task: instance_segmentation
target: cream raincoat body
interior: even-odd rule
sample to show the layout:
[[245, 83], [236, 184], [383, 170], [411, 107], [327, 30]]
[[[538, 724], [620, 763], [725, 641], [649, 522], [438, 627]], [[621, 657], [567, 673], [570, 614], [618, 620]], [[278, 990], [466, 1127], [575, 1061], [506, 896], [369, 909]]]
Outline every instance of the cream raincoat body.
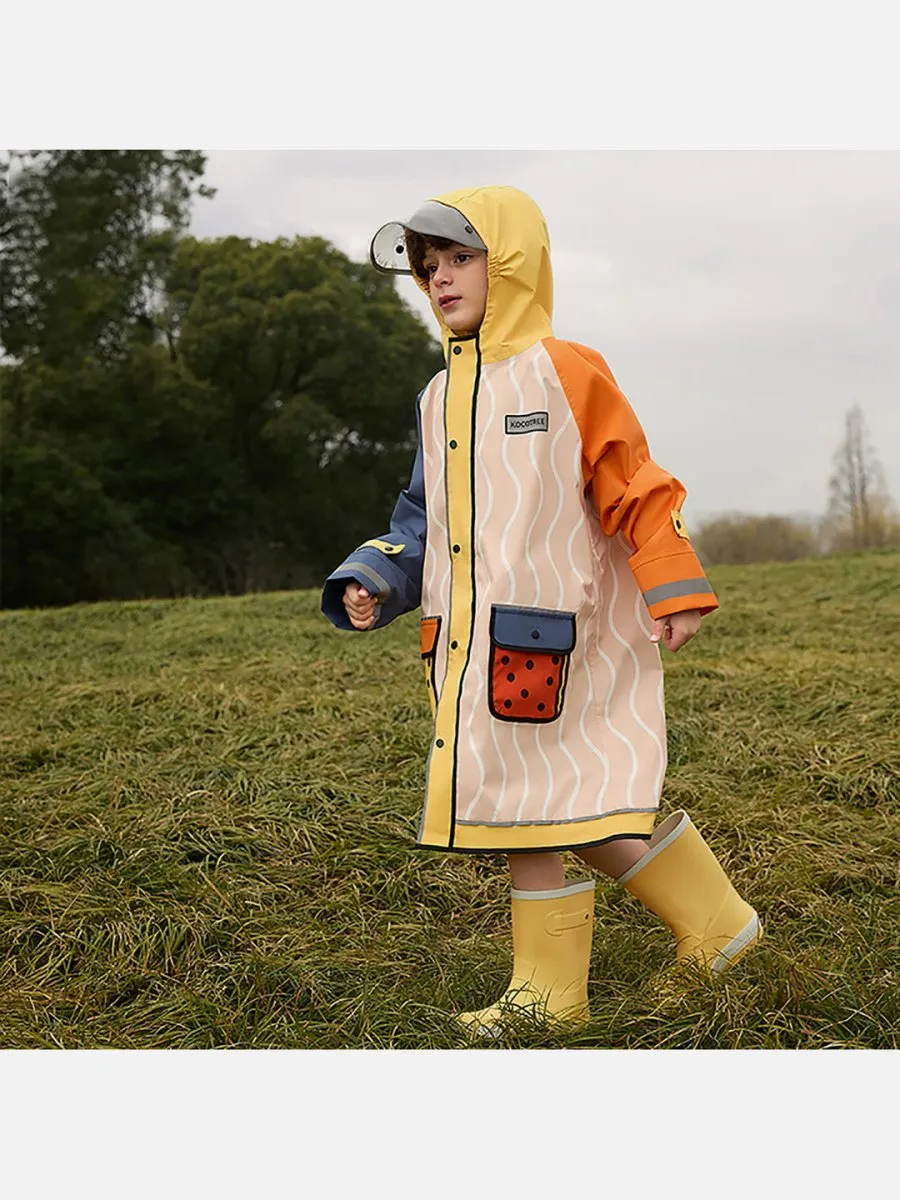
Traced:
[[420, 394], [417, 409], [419, 447], [410, 485], [399, 497], [389, 532], [354, 551], [326, 582], [322, 609], [337, 627], [350, 628], [341, 599], [347, 580], [356, 579], [380, 596], [375, 629], [422, 604], [422, 658], [434, 717], [418, 845], [431, 848], [492, 852], [572, 848], [627, 835], [650, 836], [667, 765], [661, 654], [649, 638], [653, 619], [692, 607], [708, 614], [718, 604], [690, 543], [679, 511], [686, 493], [679, 481], [652, 461], [639, 423], [599, 353], [555, 338], [551, 328], [552, 288], [548, 234], [538, 207], [516, 188], [487, 188], [444, 195], [439, 201], [463, 214], [487, 246], [489, 299], [480, 331], [460, 338], [441, 324], [447, 365]]

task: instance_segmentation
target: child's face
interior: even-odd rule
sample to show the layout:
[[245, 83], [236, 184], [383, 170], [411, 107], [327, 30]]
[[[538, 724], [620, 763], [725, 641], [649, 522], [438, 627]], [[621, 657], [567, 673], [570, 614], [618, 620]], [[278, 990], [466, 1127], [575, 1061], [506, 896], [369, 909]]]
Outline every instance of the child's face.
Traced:
[[456, 334], [471, 334], [479, 328], [484, 317], [488, 291], [487, 257], [484, 251], [454, 244], [445, 249], [428, 248], [423, 264], [427, 278], [432, 305], [449, 329]]

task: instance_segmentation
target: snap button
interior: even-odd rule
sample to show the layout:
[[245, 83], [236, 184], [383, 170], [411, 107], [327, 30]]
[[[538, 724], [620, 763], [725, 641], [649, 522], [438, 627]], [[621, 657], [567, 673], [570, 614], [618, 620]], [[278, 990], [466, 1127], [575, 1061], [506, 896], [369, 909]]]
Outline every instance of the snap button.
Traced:
[[458, 355], [462, 352], [460, 346], [454, 346], [453, 351], [454, 355]]
[[450, 449], [456, 449], [458, 444], [456, 440], [450, 440], [449, 445]]
[[532, 630], [532, 631], [531, 635], [533, 639], [537, 640], [540, 638], [540, 634], [538, 630]]
[[458, 648], [458, 641], [452, 641], [451, 644], [451, 649], [455, 649]]
[[452, 549], [454, 553], [459, 553], [461, 548], [458, 544], [455, 544]]
[[442, 748], [444, 746], [444, 742], [443, 739], [437, 739], [435, 744], [438, 748]]

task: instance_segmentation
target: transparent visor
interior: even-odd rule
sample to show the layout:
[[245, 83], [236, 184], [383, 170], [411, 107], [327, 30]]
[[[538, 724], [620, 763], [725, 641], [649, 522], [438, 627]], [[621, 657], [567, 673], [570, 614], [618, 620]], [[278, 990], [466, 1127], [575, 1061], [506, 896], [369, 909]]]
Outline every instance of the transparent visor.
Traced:
[[483, 241], [461, 212], [437, 201], [426, 201], [406, 223], [392, 222], [381, 227], [373, 237], [370, 249], [370, 260], [375, 268], [384, 273], [413, 275], [408, 258], [405, 241], [406, 229], [428, 236], [441, 237], [465, 246], [481, 250], [487, 249]]

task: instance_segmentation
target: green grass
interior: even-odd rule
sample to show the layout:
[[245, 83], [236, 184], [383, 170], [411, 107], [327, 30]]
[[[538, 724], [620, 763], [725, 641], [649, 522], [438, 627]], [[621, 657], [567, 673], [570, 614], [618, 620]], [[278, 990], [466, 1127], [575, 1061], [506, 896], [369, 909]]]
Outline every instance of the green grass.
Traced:
[[[339, 634], [318, 614], [318, 595], [309, 592], [200, 600], [154, 601], [0, 613], [0, 1045], [7, 1047], [453, 1048], [467, 1044], [447, 1014], [490, 1002], [505, 988], [510, 968], [508, 885], [504, 860], [414, 850], [429, 720], [417, 649], [417, 613], [372, 636]], [[900, 912], [897, 850], [900, 839], [900, 556], [897, 552], [710, 571], [722, 607], [692, 644], [666, 660], [671, 759], [662, 812], [685, 806], [766, 925], [765, 943], [723, 978], [693, 985], [679, 1001], [663, 1006], [651, 984], [673, 955], [669, 932], [614, 882], [600, 878], [591, 983], [592, 1022], [573, 1035], [526, 1028], [504, 1040], [515, 1047], [897, 1047], [900, 1024]]]

